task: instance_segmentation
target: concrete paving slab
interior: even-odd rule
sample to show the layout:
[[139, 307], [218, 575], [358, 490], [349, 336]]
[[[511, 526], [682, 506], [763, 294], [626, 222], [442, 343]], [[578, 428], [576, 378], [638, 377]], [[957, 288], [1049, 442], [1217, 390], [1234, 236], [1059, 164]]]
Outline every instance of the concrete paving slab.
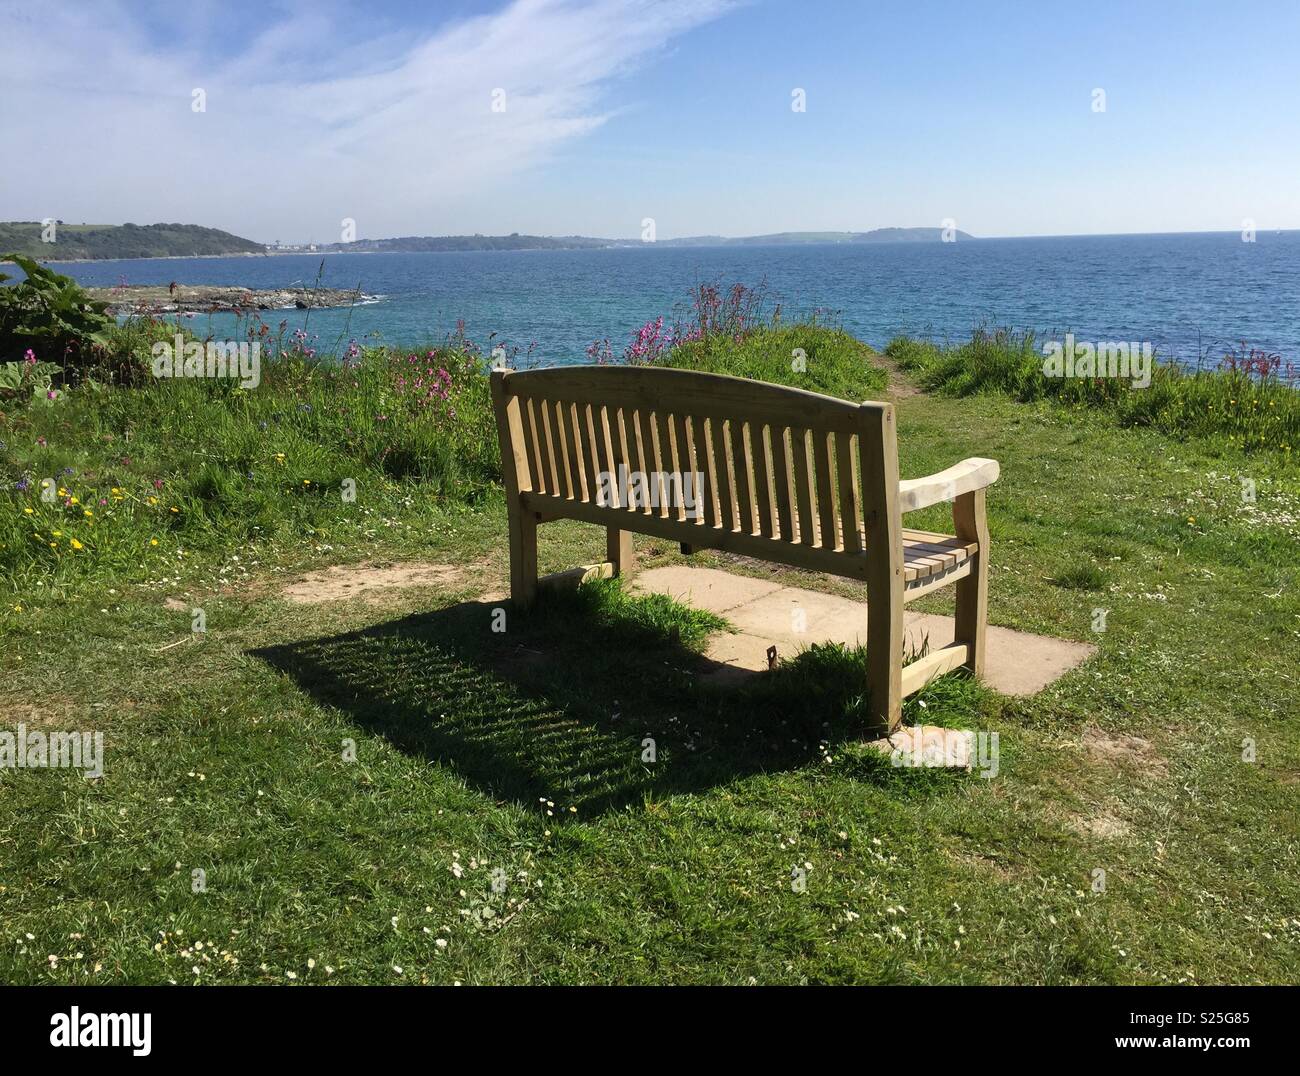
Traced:
[[709, 569], [698, 569], [686, 566], [669, 566], [634, 574], [631, 587], [665, 594], [695, 608], [721, 615], [735, 608], [783, 588], [780, 583]]
[[[766, 671], [768, 646], [776, 645], [780, 657], [790, 657], [803, 648], [818, 642], [839, 642], [852, 646], [866, 643], [866, 602], [728, 573], [717, 569], [676, 566], [648, 570], [633, 577], [633, 589], [667, 594], [685, 603], [725, 616], [738, 630], [734, 633], [716, 633], [706, 654], [721, 666], [716, 679], [736, 679], [748, 672]], [[994, 689], [1008, 695], [1034, 695], [1096, 652], [1092, 645], [990, 625], [984, 679]], [[905, 637], [909, 648], [919, 650], [926, 641], [931, 652], [953, 642], [955, 630], [953, 617], [909, 611], [905, 611]]]

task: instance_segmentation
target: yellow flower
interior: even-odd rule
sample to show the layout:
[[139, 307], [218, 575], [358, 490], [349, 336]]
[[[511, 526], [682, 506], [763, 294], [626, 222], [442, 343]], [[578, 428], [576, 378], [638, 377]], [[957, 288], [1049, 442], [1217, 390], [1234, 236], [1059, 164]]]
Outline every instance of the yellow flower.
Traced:
[[52, 536], [57, 538], [62, 536], [62, 532], [58, 530], [51, 531]]
[[150, 541], [150, 545], [153, 546], [157, 546], [158, 544], [158, 540], [156, 539], [151, 539]]
[[65, 488], [61, 487], [57, 491], [59, 496], [67, 496], [68, 492]]
[[173, 506], [173, 507], [169, 508], [172, 513], [178, 513], [179, 509], [178, 508]]
[[16, 604], [13, 608], [16, 613], [20, 613], [23, 612], [23, 608], [21, 604]]
[[78, 499], [74, 496], [69, 498], [69, 503], [72, 505], [76, 505], [80, 503]]
[[303, 484], [304, 486], [308, 486], [311, 484], [310, 480], [303, 480]]
[[84, 517], [93, 517], [94, 514], [92, 510], [86, 509], [83, 511]]
[[71, 547], [75, 550], [79, 550], [83, 548], [83, 545], [77, 539], [73, 538], [69, 540]]
[[30, 507], [25, 507], [24, 510], [25, 514], [33, 514], [33, 509]]
[[158, 503], [157, 498], [153, 496], [149, 496], [147, 499], [147, 503], [151, 505], [155, 505]]
[[1188, 524], [1195, 524], [1196, 521], [1194, 516], [1189, 516], [1187, 520]]
[[117, 487], [111, 487], [111, 494], [119, 494], [121, 489]]

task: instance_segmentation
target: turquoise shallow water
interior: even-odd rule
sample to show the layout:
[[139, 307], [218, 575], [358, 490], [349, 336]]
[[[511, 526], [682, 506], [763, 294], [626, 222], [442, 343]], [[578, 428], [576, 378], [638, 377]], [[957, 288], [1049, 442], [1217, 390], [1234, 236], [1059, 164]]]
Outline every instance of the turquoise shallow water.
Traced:
[[[322, 350], [330, 350], [338, 337], [362, 339], [369, 335], [411, 346], [443, 339], [462, 318], [473, 340], [517, 346], [543, 362], [583, 362], [588, 343], [609, 337], [617, 350], [637, 326], [661, 314], [670, 320], [697, 281], [765, 283], [791, 315], [819, 308], [832, 311], [845, 328], [878, 347], [900, 332], [960, 341], [978, 324], [1032, 328], [1055, 337], [1072, 330], [1079, 340], [1151, 341], [1167, 359], [1217, 364], [1227, 348], [1246, 344], [1274, 353], [1300, 373], [1300, 232], [1262, 233], [1250, 244], [1235, 233], [981, 240], [954, 243], [683, 248], [648, 245], [608, 250], [317, 255], [65, 263], [58, 268], [85, 284], [226, 284], [260, 288], [312, 282], [324, 257], [323, 284], [381, 294], [384, 301], [351, 310], [286, 311], [263, 315], [274, 324], [286, 318], [292, 330], [306, 323]], [[232, 318], [194, 317], [194, 329], [221, 337], [232, 333]]]

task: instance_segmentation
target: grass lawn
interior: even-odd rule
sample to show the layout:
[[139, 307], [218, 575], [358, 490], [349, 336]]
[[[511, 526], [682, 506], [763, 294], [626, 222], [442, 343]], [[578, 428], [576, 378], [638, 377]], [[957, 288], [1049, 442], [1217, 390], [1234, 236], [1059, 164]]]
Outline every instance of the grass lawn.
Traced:
[[[0, 727], [104, 730], [105, 777], [89, 781], [74, 771], [0, 769], [0, 982], [699, 983], [1258, 983], [1300, 978], [1300, 586], [1300, 477], [1288, 458], [1121, 426], [1108, 414], [987, 394], [960, 399], [917, 393], [898, 401], [903, 477], [921, 476], [972, 454], [1000, 459], [1003, 478], [989, 493], [992, 623], [1096, 643], [1098, 655], [1037, 697], [1010, 700], [952, 676], [908, 702], [905, 717], [999, 733], [997, 777], [897, 768], [862, 745], [860, 665], [851, 654], [809, 651], [747, 688], [704, 688], [696, 680], [703, 640], [726, 624], [663, 599], [631, 598], [615, 584], [596, 585], [518, 616], [498, 597], [508, 575], [503, 502], [490, 491], [468, 506], [406, 492], [310, 512], [294, 540], [258, 541], [231, 518], [231, 542], [197, 542], [128, 573], [120, 542], [103, 572], [85, 580], [14, 564], [4, 614]], [[357, 600], [296, 605], [283, 590], [299, 573], [361, 562], [446, 565], [435, 582]], [[603, 533], [575, 523], [542, 528], [543, 571], [602, 559]], [[637, 538], [642, 567], [681, 560], [669, 544]], [[858, 594], [851, 583], [794, 571], [778, 573], [801, 586]], [[771, 567], [702, 553], [696, 562], [767, 574]], [[909, 516], [909, 526], [947, 529], [939, 507]], [[203, 608], [207, 632], [191, 638], [191, 608]], [[917, 604], [950, 612], [951, 594]]]

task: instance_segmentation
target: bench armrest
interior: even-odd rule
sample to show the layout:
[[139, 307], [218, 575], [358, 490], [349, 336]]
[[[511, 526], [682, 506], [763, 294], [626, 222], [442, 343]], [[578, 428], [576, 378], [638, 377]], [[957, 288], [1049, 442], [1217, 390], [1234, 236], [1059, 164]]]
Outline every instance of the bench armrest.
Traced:
[[983, 458], [968, 458], [940, 472], [922, 478], [899, 481], [899, 512], [908, 512], [939, 503], [955, 500], [958, 496], [989, 486], [999, 478], [1000, 469], [997, 461]]

